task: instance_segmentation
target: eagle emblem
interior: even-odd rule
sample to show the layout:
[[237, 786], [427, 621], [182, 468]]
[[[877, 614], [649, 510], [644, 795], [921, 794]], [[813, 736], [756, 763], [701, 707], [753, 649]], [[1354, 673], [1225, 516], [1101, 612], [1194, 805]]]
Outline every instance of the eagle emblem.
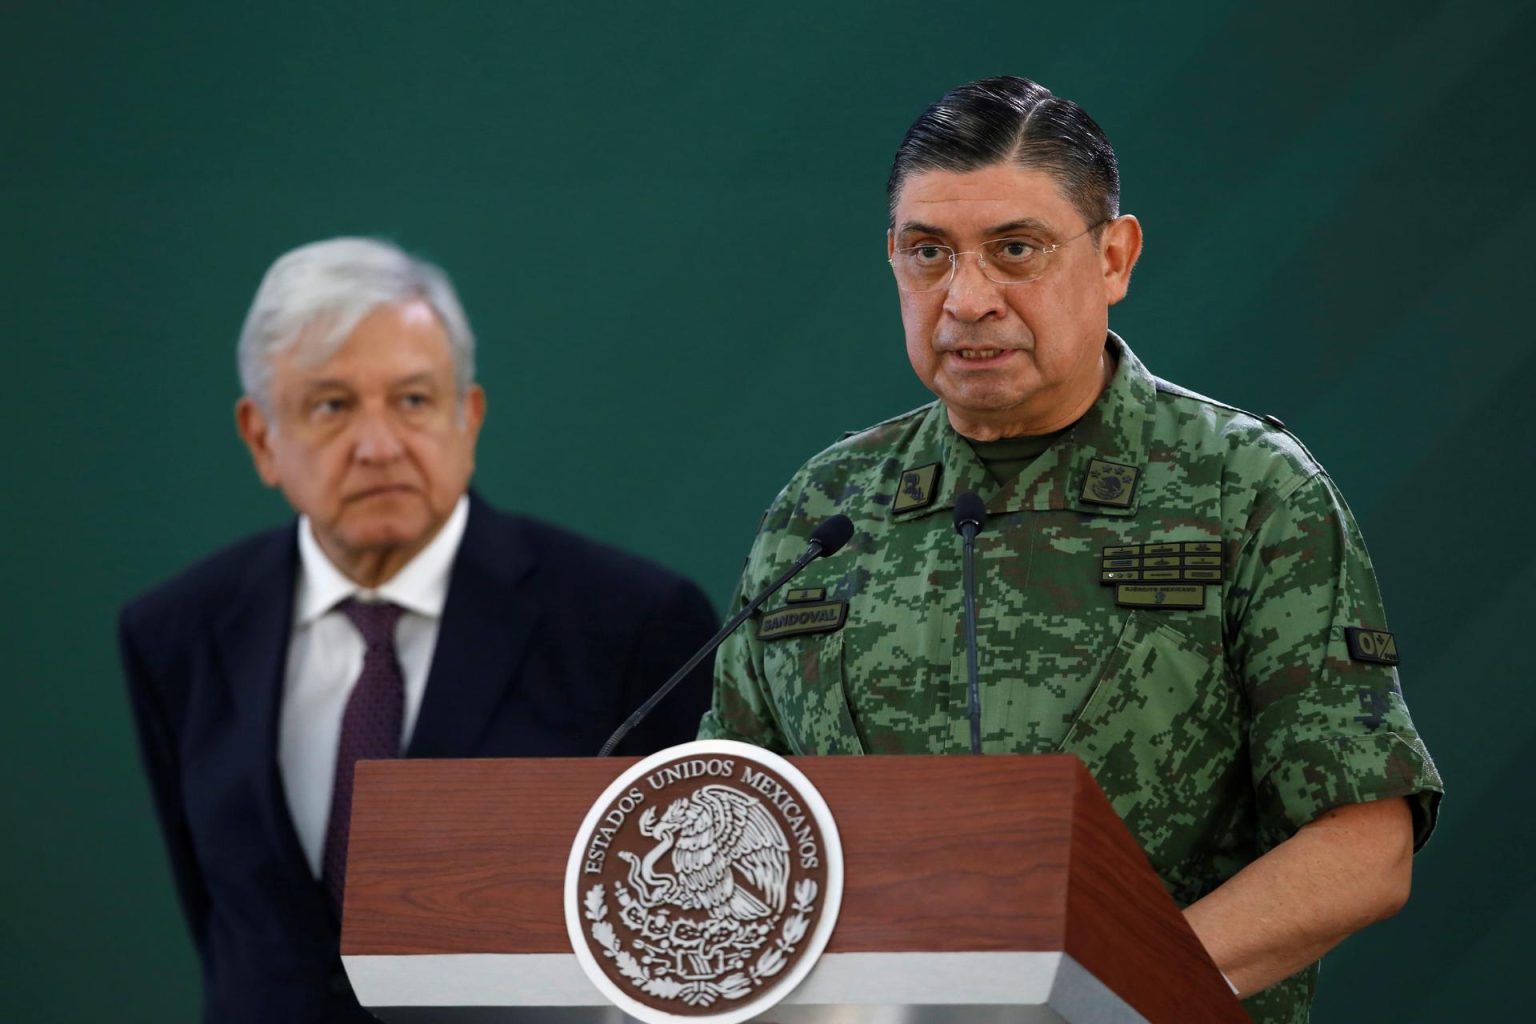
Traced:
[[[680, 911], [703, 911], [716, 930], [738, 931], [744, 926], [783, 911], [789, 872], [789, 845], [783, 832], [758, 799], [724, 786], [711, 784], [698, 789], [692, 797], [673, 801], [658, 822], [654, 808], [647, 808], [637, 825], [641, 834], [658, 842], [642, 859], [627, 850], [617, 854], [629, 864], [628, 880], [639, 904], [649, 910], [667, 905]], [[658, 873], [657, 864], [665, 856], [670, 861], [671, 872]]]
[[[841, 859], [834, 826], [818, 794], [795, 768], [770, 753], [727, 741], [700, 741], [654, 755], [623, 774], [593, 809], [574, 847], [567, 877], [567, 926], [587, 973], [622, 1008], [643, 1020], [674, 1020], [679, 1013], [705, 1020], [718, 1014], [735, 1021], [775, 1003], [810, 969], [829, 935], [841, 894]], [[704, 750], [717, 756], [682, 756], [689, 750]]]

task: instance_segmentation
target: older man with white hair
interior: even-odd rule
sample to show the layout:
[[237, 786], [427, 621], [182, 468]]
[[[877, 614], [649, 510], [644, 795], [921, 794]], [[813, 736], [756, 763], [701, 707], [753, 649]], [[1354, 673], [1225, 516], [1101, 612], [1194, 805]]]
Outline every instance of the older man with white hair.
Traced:
[[[597, 752], [605, 737], [714, 631], [715, 615], [697, 586], [653, 564], [537, 521], [500, 513], [468, 490], [486, 398], [474, 375], [474, 338], [453, 288], [442, 271], [382, 241], [341, 237], [304, 246], [277, 259], [261, 283], [239, 341], [238, 429], [264, 484], [279, 488], [298, 514], [297, 522], [238, 541], [127, 605], [120, 621], [121, 650], [142, 751], [185, 916], [203, 965], [205, 1022], [326, 1022], [371, 1020], [353, 998], [337, 954], [354, 763], [363, 757], [580, 756]], [[632, 733], [620, 751], [639, 754], [690, 738], [707, 703], [710, 668], [705, 664]]]

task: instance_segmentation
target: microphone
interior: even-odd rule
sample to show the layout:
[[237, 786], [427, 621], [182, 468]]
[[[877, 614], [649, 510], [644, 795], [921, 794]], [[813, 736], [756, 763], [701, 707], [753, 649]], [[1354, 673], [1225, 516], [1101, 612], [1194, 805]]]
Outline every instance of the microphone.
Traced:
[[850, 518], [842, 514], [836, 514], [820, 523], [809, 538], [808, 544], [819, 545], [819, 551], [805, 560], [807, 564], [816, 557], [829, 557], [841, 549], [852, 537], [854, 528]]
[[963, 540], [963, 592], [965, 625], [967, 648], [968, 704], [970, 727], [971, 750], [973, 754], [981, 754], [981, 709], [978, 676], [974, 568], [974, 539], [985, 526], [987, 517], [984, 504], [974, 492], [967, 491], [957, 497], [954, 512], [954, 523]]
[[967, 491], [957, 497], [954, 514], [955, 527], [967, 540], [971, 540], [985, 527], [987, 516], [983, 502], [974, 492]]
[[759, 606], [817, 558], [830, 556], [838, 552], [850, 539], [854, 531], [852, 521], [845, 515], [837, 514], [819, 523], [808, 540], [806, 549], [787, 570], [778, 577], [733, 617], [697, 652], [614, 732], [603, 745], [597, 756], [608, 756], [622, 739], [649, 714], [662, 699], [706, 657], [714, 652]]

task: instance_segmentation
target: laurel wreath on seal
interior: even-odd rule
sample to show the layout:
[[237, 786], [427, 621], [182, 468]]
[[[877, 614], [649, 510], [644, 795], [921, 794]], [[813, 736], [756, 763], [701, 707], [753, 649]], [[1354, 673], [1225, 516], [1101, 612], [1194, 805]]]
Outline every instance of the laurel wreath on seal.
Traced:
[[795, 885], [793, 913], [785, 918], [780, 933], [746, 974], [737, 971], [718, 981], [696, 981], [685, 984], [669, 978], [654, 978], [643, 964], [622, 947], [608, 914], [604, 885], [600, 883], [589, 889], [584, 899], [584, 915], [591, 923], [590, 936], [615, 963], [620, 973], [646, 994], [665, 999], [681, 998], [692, 1006], [709, 1006], [720, 998], [735, 1000], [750, 994], [754, 988], [781, 971], [806, 933], [818, 888], [812, 879], [804, 879]]

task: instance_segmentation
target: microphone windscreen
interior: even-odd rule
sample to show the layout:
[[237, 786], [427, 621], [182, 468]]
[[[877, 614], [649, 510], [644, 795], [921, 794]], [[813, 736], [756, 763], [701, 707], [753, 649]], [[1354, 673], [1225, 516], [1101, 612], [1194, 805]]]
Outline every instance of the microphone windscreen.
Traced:
[[967, 491], [957, 496], [954, 512], [954, 523], [957, 531], [962, 531], [967, 526], [973, 526], [978, 533], [985, 527], [987, 517], [983, 501], [973, 492]]
[[851, 537], [854, 531], [853, 523], [846, 515], [837, 514], [821, 522], [816, 528], [809, 539], [820, 544], [820, 557], [827, 557], [836, 553]]

